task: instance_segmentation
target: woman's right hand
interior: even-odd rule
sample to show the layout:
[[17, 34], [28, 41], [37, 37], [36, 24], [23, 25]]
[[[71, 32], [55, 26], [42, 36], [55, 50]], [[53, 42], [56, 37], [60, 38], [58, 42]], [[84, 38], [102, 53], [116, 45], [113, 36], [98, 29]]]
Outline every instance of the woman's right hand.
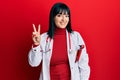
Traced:
[[40, 43], [40, 38], [41, 40], [40, 33], [40, 25], [38, 25], [38, 32], [36, 29], [35, 25], [33, 23], [33, 28], [34, 30], [32, 34], [32, 38], [34, 46], [35, 45], [39, 45]]

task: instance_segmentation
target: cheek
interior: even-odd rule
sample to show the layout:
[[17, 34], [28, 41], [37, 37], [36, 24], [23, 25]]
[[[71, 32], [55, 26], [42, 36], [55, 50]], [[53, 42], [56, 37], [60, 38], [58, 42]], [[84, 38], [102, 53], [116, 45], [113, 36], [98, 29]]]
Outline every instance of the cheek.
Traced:
[[60, 19], [56, 18], [54, 20], [55, 24], [58, 24], [60, 21]]
[[56, 25], [58, 22], [59, 21], [55, 19], [54, 21]]
[[69, 22], [69, 18], [66, 18], [66, 21]]
[[68, 21], [69, 23], [69, 19], [68, 17]]
[[54, 21], [56, 26], [60, 25], [59, 24], [59, 21], [57, 20]]

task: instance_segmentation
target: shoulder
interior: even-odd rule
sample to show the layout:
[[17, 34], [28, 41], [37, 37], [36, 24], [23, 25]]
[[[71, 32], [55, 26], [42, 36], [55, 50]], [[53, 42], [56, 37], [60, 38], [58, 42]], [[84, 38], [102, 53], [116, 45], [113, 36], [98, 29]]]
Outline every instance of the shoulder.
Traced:
[[81, 43], [84, 44], [84, 41], [81, 35], [78, 31], [73, 31], [71, 34], [72, 40], [73, 38], [76, 42], [77, 40], [80, 45]]
[[77, 31], [72, 31], [71, 36], [80, 37], [81, 37], [80, 33]]
[[47, 36], [47, 32], [45, 32], [41, 34], [42, 37]]
[[44, 39], [46, 39], [48, 36], [47, 32], [45, 32], [41, 34], [41, 38]]
[[46, 39], [48, 36], [47, 32], [45, 32], [40, 35], [41, 37], [41, 42], [42, 42], [46, 41]]

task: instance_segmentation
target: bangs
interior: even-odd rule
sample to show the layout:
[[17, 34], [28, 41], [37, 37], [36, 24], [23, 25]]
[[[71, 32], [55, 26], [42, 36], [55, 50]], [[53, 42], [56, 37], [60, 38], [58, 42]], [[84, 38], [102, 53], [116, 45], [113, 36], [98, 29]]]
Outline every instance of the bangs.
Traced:
[[68, 11], [66, 10], [61, 9], [58, 14], [62, 14], [66, 15], [67, 14], [68, 16]]
[[57, 14], [65, 14], [69, 15], [70, 13], [70, 11], [67, 6], [63, 5], [65, 6], [59, 6], [54, 9], [54, 13], [53, 13], [55, 17]]

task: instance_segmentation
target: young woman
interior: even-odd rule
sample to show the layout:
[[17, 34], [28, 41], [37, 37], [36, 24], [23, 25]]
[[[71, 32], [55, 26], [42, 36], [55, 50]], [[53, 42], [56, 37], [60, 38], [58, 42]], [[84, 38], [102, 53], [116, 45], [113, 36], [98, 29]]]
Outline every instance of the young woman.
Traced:
[[34, 31], [32, 35], [33, 43], [32, 49], [30, 50], [28, 58], [29, 58], [29, 63], [32, 67], [36, 67], [37, 66], [42, 62], [42, 69], [40, 73], [40, 79], [38, 80], [87, 80], [89, 79], [90, 69], [88, 63], [88, 55], [86, 52], [86, 48], [83, 40], [81, 36], [78, 32], [72, 30], [71, 25], [70, 11], [68, 7], [65, 4], [61, 3], [55, 3], [50, 12], [49, 25], [49, 27], [48, 32], [44, 33], [40, 35], [40, 24], [38, 27], [38, 32], [36, 29], [34, 23], [33, 26]]

